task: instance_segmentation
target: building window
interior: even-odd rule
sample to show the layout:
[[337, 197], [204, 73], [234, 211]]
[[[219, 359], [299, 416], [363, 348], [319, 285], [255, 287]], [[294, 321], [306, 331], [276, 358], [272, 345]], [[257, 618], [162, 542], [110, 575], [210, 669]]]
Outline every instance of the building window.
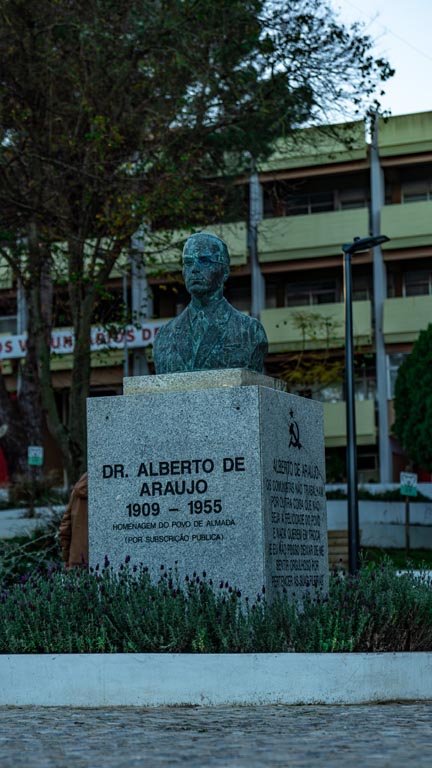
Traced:
[[174, 313], [176, 317], [180, 315], [184, 310], [189, 302], [182, 300], [178, 300], [180, 301], [176, 301], [175, 306], [175, 313]]
[[323, 387], [314, 395], [314, 399], [316, 399], [322, 402], [333, 403], [337, 403], [343, 401], [343, 386], [342, 382], [336, 382], [334, 383]]
[[393, 273], [391, 272], [387, 272], [387, 280], [386, 278], [387, 286], [387, 298], [392, 298], [396, 297], [396, 292], [395, 277]]
[[275, 308], [278, 306], [277, 301], [277, 285], [274, 283], [266, 281], [266, 308]]
[[365, 181], [365, 176], [361, 173], [361, 180], [358, 175], [350, 180], [340, 177], [327, 179], [326, 181], [309, 179], [299, 179], [287, 182], [263, 183], [263, 210], [265, 218], [276, 216], [300, 216], [346, 210], [368, 208], [370, 197], [369, 185]]
[[334, 303], [339, 301], [339, 287], [336, 281], [327, 281], [319, 283], [306, 283], [288, 284], [286, 288], [286, 306], [310, 306], [324, 304]]
[[352, 295], [353, 301], [366, 301], [370, 300], [370, 296], [371, 292], [370, 288], [370, 281], [368, 276], [364, 275], [359, 277], [355, 276], [353, 278], [353, 284]]
[[388, 391], [387, 396], [389, 400], [393, 400], [395, 392], [395, 384], [397, 377], [398, 370], [401, 365], [407, 357], [409, 353], [395, 353], [387, 355], [387, 387]]
[[323, 193], [315, 193], [294, 195], [287, 197], [284, 203], [284, 211], [286, 216], [303, 215], [324, 212], [333, 211], [335, 207], [334, 202], [334, 192], [325, 192]]
[[361, 375], [357, 378], [358, 374], [357, 374], [354, 387], [355, 389], [355, 399], [359, 401], [374, 400], [376, 396], [376, 380], [375, 376], [366, 376], [368, 375], [361, 376]]
[[6, 316], [0, 317], [0, 334], [4, 334], [6, 333], [13, 334], [17, 333], [17, 315], [12, 315], [10, 316]]
[[250, 291], [249, 287], [232, 285], [226, 290], [225, 294], [228, 301], [239, 311], [250, 312], [251, 306], [251, 302]]
[[408, 271], [403, 274], [403, 296], [407, 297], [412, 296], [430, 295], [432, 292], [432, 274], [430, 270], [418, 270], [414, 271]]
[[378, 458], [377, 454], [368, 452], [363, 453], [360, 449], [357, 456], [358, 479], [359, 483], [376, 483], [379, 479]]
[[352, 189], [340, 190], [337, 194], [337, 208], [341, 210], [349, 210], [367, 207], [369, 203], [369, 194], [367, 189], [358, 188], [356, 189]]
[[425, 180], [425, 181], [405, 183], [402, 187], [402, 203], [412, 203], [430, 200], [432, 199], [432, 184], [431, 180]]

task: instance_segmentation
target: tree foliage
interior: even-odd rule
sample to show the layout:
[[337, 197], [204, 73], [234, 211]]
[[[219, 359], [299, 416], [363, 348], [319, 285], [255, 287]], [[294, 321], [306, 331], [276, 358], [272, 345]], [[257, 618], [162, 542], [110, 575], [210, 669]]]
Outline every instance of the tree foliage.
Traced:
[[[107, 280], [134, 232], [145, 222], [180, 227], [221, 217], [226, 180], [269, 152], [276, 138], [340, 105], [366, 109], [379, 83], [391, 75], [389, 64], [370, 55], [371, 41], [357, 26], [347, 29], [339, 24], [323, 0], [108, 0], [38, 0], [3, 0], [0, 9], [0, 225], [3, 254], [24, 287], [28, 309], [29, 336], [23, 404], [27, 403], [26, 427], [38, 440], [43, 426], [36, 416], [43, 411], [50, 431], [58, 442], [70, 479], [80, 474], [85, 465], [85, 402], [90, 380], [89, 330]], [[63, 286], [68, 295], [69, 313], [76, 340], [74, 353], [68, 423], [63, 423], [51, 381], [49, 343], [53, 314], [53, 282]], [[7, 410], [4, 388], [0, 387], [0, 409]]]
[[395, 418], [393, 430], [410, 458], [417, 465], [432, 472], [432, 324], [425, 330], [421, 331], [412, 351], [399, 368], [395, 386], [395, 396], [394, 400]]
[[308, 394], [315, 396], [325, 388], [339, 383], [343, 380], [344, 366], [344, 359], [334, 355], [334, 349], [341, 332], [340, 323], [333, 317], [328, 317], [316, 312], [301, 309], [291, 313], [294, 328], [299, 331], [301, 337], [300, 348], [286, 357], [286, 361], [282, 369], [282, 379], [287, 382], [290, 391], [295, 393]]

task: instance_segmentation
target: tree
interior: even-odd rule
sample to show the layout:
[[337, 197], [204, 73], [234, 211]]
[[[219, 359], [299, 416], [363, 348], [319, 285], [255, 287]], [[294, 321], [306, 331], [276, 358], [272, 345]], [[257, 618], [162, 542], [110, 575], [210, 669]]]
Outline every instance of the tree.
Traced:
[[395, 419], [393, 430], [410, 459], [416, 464], [431, 472], [432, 470], [432, 324], [425, 330], [421, 331], [419, 336], [413, 347], [411, 354], [406, 358], [399, 368], [396, 380], [394, 401]]
[[301, 309], [291, 313], [293, 325], [301, 334], [300, 348], [286, 356], [286, 362], [282, 370], [282, 378], [288, 385], [290, 392], [316, 397], [321, 391], [327, 387], [338, 384], [342, 381], [344, 370], [344, 359], [334, 355], [335, 340], [341, 332], [340, 323], [332, 316], [324, 316], [318, 312], [309, 311], [305, 309]]
[[[298, 331], [301, 337], [293, 351], [285, 353], [281, 376], [291, 392], [318, 399], [323, 390], [330, 387], [338, 388], [342, 397], [342, 385], [345, 379], [345, 357], [343, 352], [344, 338], [344, 320], [338, 320], [333, 313], [329, 315], [304, 307], [299, 307], [295, 312], [292, 308], [285, 317], [280, 320], [276, 327], [290, 324], [292, 328]], [[359, 338], [354, 338], [356, 356], [354, 362], [357, 374], [363, 373], [368, 364], [369, 356], [362, 350]], [[339, 353], [334, 352], [339, 346]]]
[[[357, 26], [343, 28], [322, 0], [104, 0], [38, 0], [3, 0], [0, 10], [0, 225], [3, 253], [25, 289], [29, 314], [28, 368], [32, 391], [22, 391], [28, 422], [37, 432], [40, 403], [50, 431], [57, 440], [70, 480], [78, 477], [85, 465], [85, 401], [90, 383], [90, 328], [107, 280], [133, 234], [144, 221], [179, 227], [219, 217], [228, 178], [246, 169], [252, 155], [256, 160], [269, 154], [274, 139], [340, 105], [353, 104], [355, 111], [367, 106], [378, 84], [393, 73], [387, 63], [370, 56], [371, 41]], [[75, 338], [68, 424], [62, 424], [51, 380], [49, 342], [52, 319], [53, 283], [67, 288], [69, 314]]]

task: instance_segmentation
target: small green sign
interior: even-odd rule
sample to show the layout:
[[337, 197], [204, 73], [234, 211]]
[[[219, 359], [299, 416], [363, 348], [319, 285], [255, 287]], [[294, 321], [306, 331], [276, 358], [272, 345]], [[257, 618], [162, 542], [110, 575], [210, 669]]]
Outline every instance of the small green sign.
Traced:
[[415, 497], [418, 495], [418, 491], [416, 487], [411, 486], [407, 485], [402, 485], [400, 488], [400, 494], [406, 496]]
[[43, 466], [44, 452], [43, 446], [28, 446], [28, 466]]
[[401, 495], [412, 497], [416, 497], [418, 493], [417, 485], [418, 479], [417, 474], [413, 473], [405, 472], [400, 472], [400, 491]]

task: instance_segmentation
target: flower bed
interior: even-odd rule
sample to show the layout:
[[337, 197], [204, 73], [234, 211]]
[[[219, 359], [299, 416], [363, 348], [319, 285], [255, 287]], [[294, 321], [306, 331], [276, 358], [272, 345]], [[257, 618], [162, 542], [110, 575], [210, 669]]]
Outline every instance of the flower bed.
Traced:
[[106, 559], [104, 566], [93, 571], [79, 570], [67, 573], [54, 566], [45, 571], [22, 576], [19, 582], [3, 588], [0, 597], [0, 653], [5, 654], [116, 653], [244, 653], [414, 651], [432, 651], [432, 591], [426, 576], [419, 578], [409, 573], [398, 576], [388, 562], [374, 569], [363, 568], [355, 577], [332, 574], [328, 596], [307, 600], [303, 606], [297, 606], [284, 597], [268, 605], [262, 592], [253, 603], [244, 599], [234, 587], [225, 582], [215, 585], [202, 574], [191, 574], [182, 585], [177, 582], [174, 571], [161, 566], [161, 577], [157, 584], [151, 583], [145, 567], [132, 567], [126, 561], [116, 573]]

